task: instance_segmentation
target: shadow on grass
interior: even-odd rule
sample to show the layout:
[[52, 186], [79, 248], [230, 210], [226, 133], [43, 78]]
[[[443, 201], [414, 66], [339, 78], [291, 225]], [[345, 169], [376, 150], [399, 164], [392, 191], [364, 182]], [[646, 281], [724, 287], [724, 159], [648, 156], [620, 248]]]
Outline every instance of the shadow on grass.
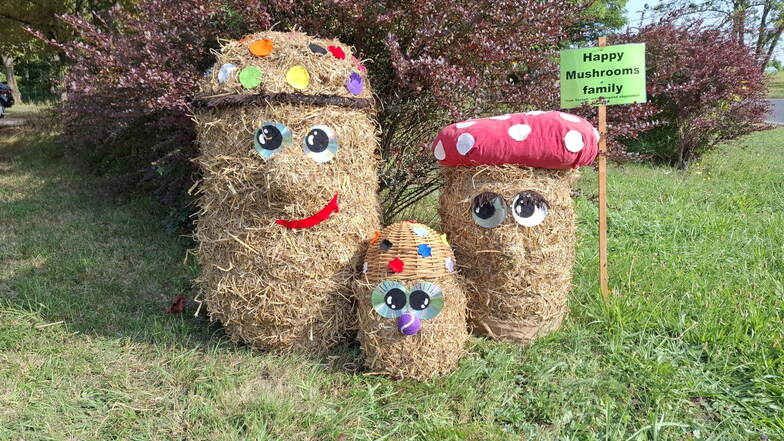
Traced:
[[[52, 135], [32, 133], [28, 130], [6, 131], [0, 139], [0, 218], [4, 219], [0, 226], [0, 303], [37, 312], [51, 322], [63, 321], [68, 328], [81, 333], [138, 339], [146, 342], [182, 345], [188, 347], [214, 346], [226, 340], [222, 327], [209, 323], [203, 309], [199, 317], [194, 317], [196, 306], [191, 281], [198, 271], [193, 261], [183, 262], [187, 249], [193, 245], [189, 238], [173, 236], [165, 232], [165, 210], [149, 200], [116, 198], [107, 188], [104, 179], [78, 172], [71, 166]], [[173, 297], [184, 294], [190, 301], [184, 313], [176, 315], [165, 314]]]

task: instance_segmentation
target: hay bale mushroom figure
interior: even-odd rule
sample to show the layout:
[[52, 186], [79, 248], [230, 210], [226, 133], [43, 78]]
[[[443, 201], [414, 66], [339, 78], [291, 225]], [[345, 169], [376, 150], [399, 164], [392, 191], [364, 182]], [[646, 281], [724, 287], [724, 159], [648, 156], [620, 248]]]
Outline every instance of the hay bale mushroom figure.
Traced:
[[448, 126], [441, 130], [432, 146], [434, 156], [440, 163], [447, 183], [441, 193], [439, 210], [445, 231], [453, 245], [462, 274], [467, 282], [469, 321], [474, 332], [503, 340], [526, 343], [559, 327], [566, 311], [566, 303], [571, 284], [575, 242], [575, 216], [570, 190], [578, 175], [576, 168], [592, 163], [597, 154], [598, 132], [584, 119], [567, 113], [535, 111], [466, 121]]
[[351, 284], [363, 252], [363, 241], [380, 227], [376, 169], [377, 125], [373, 118], [372, 99], [364, 68], [352, 57], [350, 49], [334, 40], [318, 40], [302, 33], [263, 32], [225, 45], [217, 55], [217, 62], [201, 87], [195, 114], [200, 153], [197, 159], [204, 176], [198, 191], [200, 210], [195, 232], [203, 271], [198, 281], [211, 318], [221, 321], [230, 335], [257, 348], [278, 351], [323, 351], [344, 339], [356, 326], [356, 314], [351, 305]]
[[365, 278], [357, 290], [359, 317], [359, 334], [365, 365], [372, 370], [398, 378], [424, 378], [451, 372], [464, 352], [463, 347], [468, 337], [465, 314], [466, 298], [454, 272], [454, 257], [444, 237], [424, 225], [411, 222], [399, 222], [386, 228], [371, 241], [364, 263]]

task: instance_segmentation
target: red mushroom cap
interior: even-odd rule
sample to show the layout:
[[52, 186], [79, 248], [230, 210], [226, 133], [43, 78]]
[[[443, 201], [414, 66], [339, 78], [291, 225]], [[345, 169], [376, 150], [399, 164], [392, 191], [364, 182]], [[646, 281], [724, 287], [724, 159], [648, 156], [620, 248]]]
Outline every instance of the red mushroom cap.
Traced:
[[545, 112], [533, 111], [471, 120], [450, 125], [442, 129], [431, 146], [431, 150], [440, 164], [447, 166], [466, 166], [511, 164], [550, 169], [562, 169], [575, 168], [591, 164], [597, 156], [599, 134], [588, 121], [578, 116], [556, 111]]

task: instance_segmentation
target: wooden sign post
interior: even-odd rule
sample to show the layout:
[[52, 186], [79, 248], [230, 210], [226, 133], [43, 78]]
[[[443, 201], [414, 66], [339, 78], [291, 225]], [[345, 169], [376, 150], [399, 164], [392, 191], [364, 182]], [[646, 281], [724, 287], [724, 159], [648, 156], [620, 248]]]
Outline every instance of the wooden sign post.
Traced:
[[606, 153], [607, 149], [607, 105], [641, 103], [647, 100], [645, 85], [645, 44], [631, 44], [612, 46], [607, 46], [606, 37], [598, 37], [598, 47], [592, 48], [565, 50], [561, 51], [561, 70], [560, 74], [561, 108], [573, 108], [585, 105], [598, 106], [598, 121], [599, 141], [598, 163], [599, 263], [599, 284], [602, 297], [606, 302], [609, 294], [608, 279], [607, 223]]
[[[605, 101], [603, 99], [598, 108], [599, 143], [598, 164], [598, 188], [599, 194], [598, 199], [599, 233], [599, 271], [600, 291], [605, 301], [607, 301], [609, 293], [608, 285], [607, 224], [607, 202], [606, 179], [606, 138], [607, 130]], [[599, 47], [606, 47], [606, 37], [599, 37], [598, 42]]]

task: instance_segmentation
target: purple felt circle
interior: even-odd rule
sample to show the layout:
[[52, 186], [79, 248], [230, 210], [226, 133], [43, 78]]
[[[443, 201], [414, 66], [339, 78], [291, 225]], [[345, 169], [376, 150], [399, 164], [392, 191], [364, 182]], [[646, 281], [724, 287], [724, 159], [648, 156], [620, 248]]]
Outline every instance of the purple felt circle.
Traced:
[[356, 72], [352, 72], [346, 82], [346, 87], [349, 92], [354, 95], [360, 95], [364, 89], [364, 81], [361, 75]]
[[405, 313], [398, 318], [397, 325], [401, 333], [409, 336], [417, 334], [421, 327], [421, 320], [414, 315], [409, 313]]

